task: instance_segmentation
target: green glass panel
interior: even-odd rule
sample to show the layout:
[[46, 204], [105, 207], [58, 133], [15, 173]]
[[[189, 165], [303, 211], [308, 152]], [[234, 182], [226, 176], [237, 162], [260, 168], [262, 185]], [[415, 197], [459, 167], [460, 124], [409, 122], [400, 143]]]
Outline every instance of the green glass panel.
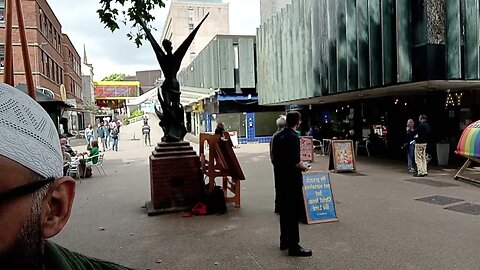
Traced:
[[213, 87], [214, 89], [218, 89], [220, 87], [219, 76], [220, 71], [218, 63], [219, 60], [218, 55], [218, 42], [217, 40], [213, 40], [211, 44], [212, 50], [212, 60], [214, 64], [213, 73]]
[[[223, 43], [223, 47], [225, 48], [225, 57], [222, 57], [219, 59], [224, 59], [225, 63], [226, 72], [225, 73], [225, 88], [234, 88], [234, 77], [235, 59], [235, 55], [233, 47], [233, 40], [231, 39], [222, 39]], [[220, 55], [221, 56], [221, 52]]]
[[307, 88], [306, 84], [307, 80], [306, 75], [306, 60], [307, 56], [305, 50], [307, 46], [305, 42], [305, 34], [304, 17], [305, 19], [304, 12], [305, 0], [296, 0], [297, 8], [297, 15], [296, 19], [298, 23], [297, 27], [298, 35], [297, 44], [298, 48], [297, 53], [298, 57], [296, 58], [298, 62], [298, 78], [299, 88], [298, 86], [299, 94], [299, 98], [307, 98], [308, 96]]
[[312, 26], [311, 30], [312, 40], [311, 45], [312, 43], [312, 56], [313, 88], [314, 86], [313, 92], [313, 96], [320, 96], [322, 88], [321, 79], [322, 64], [321, 53], [322, 46], [321, 25], [320, 9], [322, 1], [312, 1], [312, 7], [311, 22]]
[[313, 61], [313, 57], [312, 34], [312, 14], [313, 4], [314, 0], [305, 0], [304, 11], [304, 33], [305, 39], [304, 43], [305, 59], [305, 65], [306, 87], [306, 96], [310, 97], [314, 96], [314, 82]]
[[394, 71], [395, 70], [394, 65], [395, 54], [394, 53], [394, 47], [393, 47], [395, 36], [393, 35], [394, 31], [394, 6], [393, 4], [394, 0], [383, 0], [382, 5], [382, 25], [383, 47], [383, 52], [382, 56], [383, 60], [383, 84], [391, 84], [394, 80], [395, 76]]
[[409, 6], [409, 0], [396, 0], [396, 19], [397, 51], [397, 82], [412, 82], [412, 65], [411, 58], [409, 26], [410, 11]]
[[368, 0], [357, 0], [357, 23], [358, 53], [358, 85], [359, 89], [364, 89], [368, 87], [370, 83], [369, 76], [369, 30], [368, 7]]
[[329, 41], [329, 93], [337, 93], [337, 21], [336, 0], [328, 0], [328, 13], [329, 23], [328, 25], [330, 34], [328, 39]]
[[346, 91], [347, 87], [347, 57], [346, 22], [346, 0], [337, 0], [337, 16], [336, 14], [337, 22], [337, 84], [338, 92]]
[[280, 64], [281, 62], [282, 83], [280, 87], [279, 91], [281, 91], [280, 96], [282, 100], [288, 100], [288, 83], [291, 79], [286, 75], [288, 74], [289, 64], [287, 60], [288, 59], [287, 44], [288, 40], [287, 36], [289, 35], [287, 24], [288, 26], [288, 15], [285, 8], [281, 10], [281, 18], [280, 22], [281, 26], [281, 43], [282, 47]]
[[267, 91], [264, 87], [264, 60], [263, 62], [264, 57], [264, 53], [263, 48], [264, 44], [263, 37], [264, 25], [263, 25], [259, 28], [257, 28], [256, 43], [257, 42], [256, 50], [257, 50], [256, 54], [257, 60], [257, 78], [258, 76], [257, 90], [259, 98], [259, 102], [260, 104], [264, 104], [268, 103], [268, 101], [265, 96], [266, 96], [266, 91]]
[[466, 12], [465, 17], [465, 65], [466, 79], [479, 79], [479, 52], [478, 29], [478, 0], [465, 0], [465, 8]]
[[412, 6], [412, 26], [413, 46], [421, 46], [427, 44], [428, 39], [427, 36], [427, 9], [425, 4], [426, 0], [412, 0], [411, 4]]
[[381, 61], [382, 39], [381, 33], [380, 14], [380, 0], [369, 0], [368, 6], [369, 22], [369, 41], [370, 63], [370, 85], [372, 87], [381, 85], [382, 81], [382, 66]]
[[293, 46], [293, 28], [292, 23], [291, 16], [293, 16], [292, 7], [291, 5], [287, 5], [287, 17], [290, 18], [286, 20], [287, 25], [286, 30], [287, 28], [287, 47], [286, 52], [287, 50], [287, 56], [286, 63], [288, 63], [287, 73], [286, 75], [288, 79], [288, 87], [286, 93], [287, 93], [286, 100], [291, 100], [295, 99], [294, 88], [295, 87], [294, 82], [294, 67], [293, 60], [295, 56], [294, 57]]
[[461, 79], [461, 36], [460, 13], [460, 0], [450, 0], [445, 2], [446, 14], [446, 32], [447, 42], [446, 46], [447, 54], [447, 79]]
[[346, 1], [346, 9], [347, 13], [346, 20], [347, 57], [347, 90], [353, 90], [357, 89], [358, 85], [358, 72], [357, 49], [357, 29], [356, 6], [356, 1], [351, 1]]
[[328, 1], [318, 1], [320, 6], [319, 7], [319, 16], [320, 20], [318, 24], [320, 25], [319, 30], [320, 34], [318, 38], [320, 42], [320, 83], [321, 87], [320, 89], [321, 95], [326, 95], [329, 93], [330, 85], [329, 77], [330, 71], [329, 61], [330, 57], [329, 52], [330, 54], [329, 48], [330, 44], [329, 37], [329, 28], [328, 24], [329, 20], [328, 9]]
[[293, 80], [295, 84], [292, 90], [294, 93], [294, 99], [298, 99], [302, 97], [301, 93], [303, 90], [301, 84], [301, 72], [300, 74], [301, 68], [301, 52], [300, 48], [304, 45], [299, 44], [300, 39], [299, 20], [300, 15], [299, 11], [300, 7], [300, 1], [298, 0], [292, 2], [293, 11], [291, 19], [292, 19], [292, 31], [294, 39], [292, 40], [293, 54], [292, 63], [294, 67], [294, 75]]

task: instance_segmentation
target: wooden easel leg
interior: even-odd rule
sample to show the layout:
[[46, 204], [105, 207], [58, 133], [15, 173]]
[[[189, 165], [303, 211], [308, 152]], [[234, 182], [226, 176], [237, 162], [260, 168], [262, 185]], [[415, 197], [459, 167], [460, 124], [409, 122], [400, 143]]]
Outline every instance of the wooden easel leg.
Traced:
[[34, 86], [33, 78], [30, 60], [26, 35], [25, 25], [21, 0], [15, 0], [17, 12], [18, 26], [22, 51], [26, 81], [28, 90], [29, 96], [35, 100], [36, 98], [36, 94]]
[[12, 17], [13, 9], [13, 0], [5, 0], [6, 8], [6, 17], [5, 40], [5, 56], [4, 79], [4, 83], [14, 86], [14, 82], [13, 59], [13, 52], [12, 39], [13, 15]]
[[241, 188], [240, 182], [242, 182], [239, 180], [233, 180], [233, 182], [235, 186], [235, 208], [240, 208]]
[[222, 189], [224, 193], [225, 198], [229, 197], [228, 196], [228, 178], [227, 176], [223, 176]]
[[461, 168], [455, 175], [454, 178], [455, 180], [459, 180], [460, 178], [464, 178], [460, 175], [468, 168], [472, 161], [471, 159], [468, 159]]

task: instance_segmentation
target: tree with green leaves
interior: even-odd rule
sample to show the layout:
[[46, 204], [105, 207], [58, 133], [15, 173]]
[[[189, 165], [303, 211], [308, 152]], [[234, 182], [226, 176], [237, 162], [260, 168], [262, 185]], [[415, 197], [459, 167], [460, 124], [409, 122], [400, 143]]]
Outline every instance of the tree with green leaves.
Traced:
[[[112, 32], [120, 28], [119, 22], [125, 25], [128, 23], [132, 23], [132, 29], [136, 29], [141, 21], [147, 25], [155, 19], [151, 12], [156, 8], [161, 8], [166, 6], [163, 0], [100, 0], [101, 8], [97, 10], [100, 20], [105, 26], [107, 28], [111, 30]], [[138, 48], [142, 44], [142, 40], [144, 40], [146, 36], [145, 29], [142, 28], [136, 32], [131, 31], [127, 35], [130, 40], [133, 39]]]
[[126, 75], [124, 74], [116, 73], [118, 74], [112, 74], [103, 78], [102, 81], [123, 81], [125, 79]]

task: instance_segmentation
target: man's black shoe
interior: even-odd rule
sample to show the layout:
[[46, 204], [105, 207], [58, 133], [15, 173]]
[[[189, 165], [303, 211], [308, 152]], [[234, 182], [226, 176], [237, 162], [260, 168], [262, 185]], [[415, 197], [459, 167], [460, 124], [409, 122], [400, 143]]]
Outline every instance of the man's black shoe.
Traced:
[[424, 177], [428, 175], [424, 174], [417, 174], [417, 173], [412, 176], [414, 177]]
[[283, 243], [280, 243], [280, 250], [282, 250], [283, 251], [288, 249], [288, 245]]
[[310, 249], [306, 249], [299, 247], [300, 248], [293, 249], [289, 249], [288, 255], [290, 256], [303, 257], [307, 257], [312, 256], [312, 251]]

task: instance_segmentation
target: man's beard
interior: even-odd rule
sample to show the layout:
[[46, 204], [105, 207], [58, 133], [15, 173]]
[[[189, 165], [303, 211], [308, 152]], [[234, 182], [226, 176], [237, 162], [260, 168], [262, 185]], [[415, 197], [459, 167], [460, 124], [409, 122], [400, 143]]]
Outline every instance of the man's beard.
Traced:
[[40, 221], [41, 205], [41, 200], [35, 200], [29, 217], [23, 226], [21, 231], [12, 246], [8, 248], [5, 252], [0, 252], [0, 269], [43, 269], [43, 256], [44, 240], [41, 234], [41, 225]]

